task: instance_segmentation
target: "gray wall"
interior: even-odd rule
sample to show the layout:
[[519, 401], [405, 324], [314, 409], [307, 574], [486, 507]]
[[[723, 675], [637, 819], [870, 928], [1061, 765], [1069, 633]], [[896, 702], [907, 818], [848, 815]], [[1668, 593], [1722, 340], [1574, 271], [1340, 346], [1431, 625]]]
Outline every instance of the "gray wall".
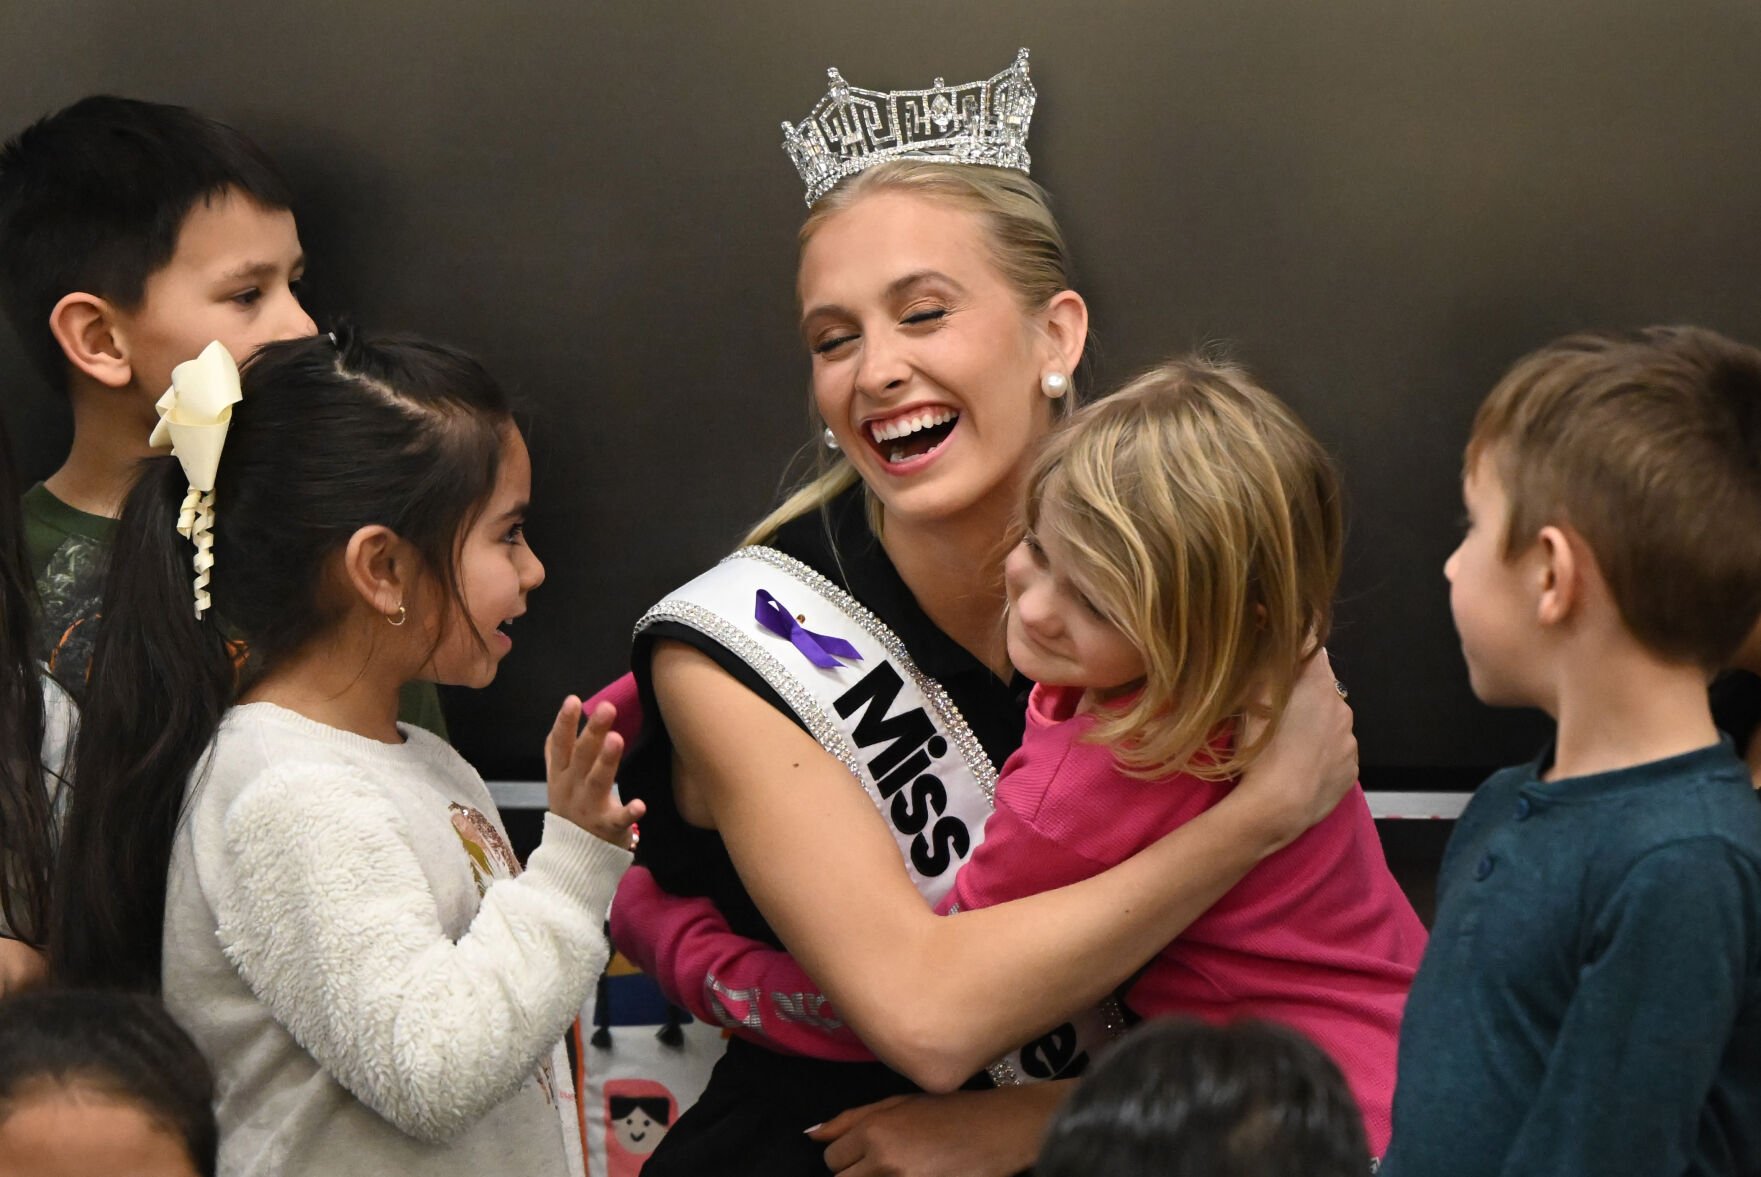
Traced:
[[[491, 773], [532, 771], [551, 701], [622, 671], [628, 627], [647, 602], [725, 549], [770, 500], [780, 471], [805, 435], [805, 361], [792, 329], [793, 236], [802, 212], [799, 187], [779, 147], [779, 120], [803, 117], [835, 64], [855, 83], [883, 88], [989, 75], [1026, 44], [1042, 100], [1031, 143], [1037, 176], [1056, 194], [1095, 314], [1103, 385], [1168, 352], [1223, 339], [1299, 410], [1345, 465], [1354, 525], [1335, 660], [1352, 688], [1369, 784], [1425, 786], [1531, 753], [1539, 724], [1486, 711], [1467, 692], [1439, 568], [1455, 537], [1459, 451], [1475, 403], [1515, 355], [1575, 326], [1691, 320], [1761, 341], [1761, 7], [1748, 0], [1395, 2], [1073, 3], [839, 5], [776, 0], [243, 3], [6, 0], [0, 15], [0, 126], [6, 129], [100, 89], [190, 104], [239, 125], [277, 155], [295, 183], [319, 312], [347, 310], [368, 327], [412, 328], [475, 350], [529, 403], [538, 499], [530, 532], [551, 573], [494, 688], [450, 697], [458, 743]], [[9, 336], [0, 341], [2, 405], [33, 478], [53, 469], [67, 426]]]

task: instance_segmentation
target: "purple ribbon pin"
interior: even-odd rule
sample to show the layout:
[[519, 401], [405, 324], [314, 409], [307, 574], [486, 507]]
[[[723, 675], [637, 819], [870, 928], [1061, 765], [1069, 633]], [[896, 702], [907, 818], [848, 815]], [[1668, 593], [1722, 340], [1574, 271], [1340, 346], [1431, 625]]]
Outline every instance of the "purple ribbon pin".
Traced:
[[815, 665], [823, 669], [834, 669], [840, 666], [840, 660], [861, 661], [861, 655], [851, 643], [835, 636], [815, 633], [807, 629], [767, 591], [760, 589], [756, 595], [755, 620], [767, 630], [780, 637], [786, 638]]

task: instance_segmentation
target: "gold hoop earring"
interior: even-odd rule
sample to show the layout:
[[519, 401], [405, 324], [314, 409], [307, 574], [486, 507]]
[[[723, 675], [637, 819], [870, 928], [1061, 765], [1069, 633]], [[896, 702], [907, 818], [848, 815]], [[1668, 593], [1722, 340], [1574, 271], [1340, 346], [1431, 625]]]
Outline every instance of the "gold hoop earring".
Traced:
[[400, 601], [394, 621], [391, 615], [387, 615], [386, 619], [389, 624], [394, 627], [400, 627], [405, 624], [407, 617], [407, 607]]

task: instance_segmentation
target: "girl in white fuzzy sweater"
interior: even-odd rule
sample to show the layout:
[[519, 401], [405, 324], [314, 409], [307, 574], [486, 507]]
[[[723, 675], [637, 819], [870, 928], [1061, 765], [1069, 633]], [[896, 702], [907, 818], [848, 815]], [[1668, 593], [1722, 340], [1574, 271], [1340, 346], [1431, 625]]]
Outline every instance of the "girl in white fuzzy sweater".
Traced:
[[157, 989], [216, 1068], [221, 1174], [564, 1174], [578, 1156], [577, 1115], [559, 1042], [608, 956], [602, 925], [638, 809], [614, 801], [610, 784], [621, 748], [604, 707], [582, 726], [579, 701], [565, 701], [545, 747], [551, 800], [542, 842], [521, 874], [482, 779], [440, 739], [396, 723], [399, 688], [416, 678], [483, 687], [512, 644], [504, 630], [544, 575], [521, 530], [530, 489], [529, 457], [500, 389], [473, 360], [430, 344], [321, 337], [266, 346], [239, 375], [219, 344], [176, 371], [154, 439], [175, 451], [147, 463], [122, 517], [79, 741], [62, 897], [51, 925], [51, 965], [64, 982]]

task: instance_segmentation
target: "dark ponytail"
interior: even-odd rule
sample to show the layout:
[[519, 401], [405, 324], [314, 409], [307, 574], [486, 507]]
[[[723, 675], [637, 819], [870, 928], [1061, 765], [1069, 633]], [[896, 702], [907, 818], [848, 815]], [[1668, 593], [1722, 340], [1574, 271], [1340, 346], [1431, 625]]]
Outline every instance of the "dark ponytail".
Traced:
[[36, 597], [27, 559], [9, 441], [0, 422], [0, 915], [14, 936], [27, 943], [40, 944], [46, 929], [53, 835], [50, 799], [40, 761], [45, 722], [36, 643]]
[[194, 619], [190, 588], [190, 546], [174, 529], [187, 484], [175, 458], [157, 457], [144, 462], [110, 550], [100, 622], [73, 760], [74, 792], [61, 856], [51, 964], [63, 985], [158, 991], [166, 873], [186, 782], [222, 717], [233, 690], [233, 671], [218, 624]]
[[416, 549], [449, 598], [459, 602], [455, 544], [493, 490], [508, 407], [504, 393], [475, 361], [450, 349], [414, 340], [362, 341], [346, 333], [334, 343], [326, 336], [267, 345], [246, 366], [215, 484], [212, 610], [199, 622], [193, 615], [191, 547], [174, 529], [187, 484], [175, 458], [150, 458], [125, 506], [105, 583], [102, 618], [74, 756], [74, 788], [51, 927], [51, 969], [62, 984], [158, 991], [167, 876], [172, 848], [191, 779], [237, 691], [327, 631], [346, 609], [323, 585], [326, 562], [362, 526], [385, 524]]

